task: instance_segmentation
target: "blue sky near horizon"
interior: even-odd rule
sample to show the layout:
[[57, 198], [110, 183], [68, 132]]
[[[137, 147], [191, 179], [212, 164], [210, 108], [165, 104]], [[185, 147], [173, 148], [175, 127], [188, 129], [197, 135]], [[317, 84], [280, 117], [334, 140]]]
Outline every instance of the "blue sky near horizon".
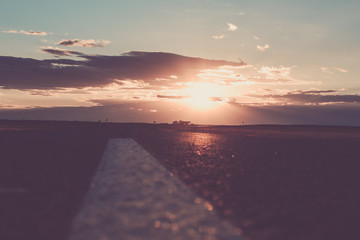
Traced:
[[[107, 106], [108, 102], [129, 105], [144, 102], [184, 104], [185, 108], [196, 109], [201, 114], [213, 107], [225, 109], [230, 104], [251, 106], [316, 105], [357, 106], [360, 102], [359, 62], [360, 52], [360, 14], [360, 2], [355, 0], [337, 1], [281, 0], [273, 1], [199, 0], [147, 1], [143, 0], [123, 1], [107, 0], [47, 1], [3, 0], [0, 4], [0, 40], [2, 45], [0, 57], [30, 58], [39, 61], [52, 59], [62, 63], [67, 59], [78, 61], [81, 66], [81, 76], [87, 76], [82, 67], [88, 64], [98, 64], [102, 56], [118, 56], [117, 61], [127, 52], [139, 51], [144, 53], [161, 52], [199, 59], [205, 63], [201, 69], [191, 69], [191, 79], [185, 73], [188, 69], [171, 72], [170, 66], [162, 65], [165, 69], [159, 69], [154, 79], [152, 70], [141, 78], [135, 74], [123, 78], [124, 72], [113, 72], [111, 76], [102, 76], [100, 64], [95, 66], [99, 78], [89, 80], [89, 84], [63, 84], [59, 78], [59, 85], [46, 84], [50, 77], [35, 68], [33, 78], [19, 70], [16, 74], [7, 70], [10, 59], [0, 59], [3, 63], [3, 77], [13, 73], [8, 79], [0, 77], [0, 109], [24, 109], [43, 107], [78, 107]], [[156, 63], [160, 56], [135, 54], [139, 61], [149, 58]], [[67, 76], [69, 68], [76, 68], [62, 65], [63, 71], [57, 70], [57, 76]], [[161, 119], [170, 114], [156, 109], [149, 109]], [[180, 58], [167, 56], [183, 68]], [[207, 89], [207, 94], [195, 96], [196, 92]], [[240, 60], [246, 63], [246, 67], [237, 65]], [[202, 107], [196, 106], [195, 101], [204, 103]], [[40, 76], [38, 85], [34, 76]], [[122, 57], [121, 63], [130, 59]], [[209, 97], [212, 103], [205, 104]], [[219, 61], [227, 61], [225, 66]], [[120, 67], [114, 65], [112, 71]], [[29, 66], [22, 65], [26, 70]]]

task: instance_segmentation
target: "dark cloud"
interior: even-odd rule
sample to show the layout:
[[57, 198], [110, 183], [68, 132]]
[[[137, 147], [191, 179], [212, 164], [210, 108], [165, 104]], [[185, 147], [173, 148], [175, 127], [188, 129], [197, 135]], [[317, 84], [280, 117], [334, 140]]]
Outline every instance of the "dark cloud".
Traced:
[[[71, 87], [76, 88], [81, 88], [93, 85], [97, 86], [106, 84], [100, 82], [102, 79], [94, 79], [94, 75], [91, 71], [81, 70], [85, 67], [81, 65], [84, 63], [80, 61], [64, 60], [38, 60], [26, 58], [4, 57], [0, 57], [0, 86], [6, 89], [16, 89], [25, 90], [30, 89], [34, 90], [39, 89], [55, 89]], [[80, 67], [65, 67], [61, 68], [53, 65], [54, 64], [64, 64], [78, 66]], [[108, 81], [105, 83], [109, 83], [112, 81]]]
[[[91, 55], [85, 55], [76, 51], [69, 51], [65, 52], [54, 49], [47, 49], [46, 52], [62, 56], [68, 54], [81, 56], [82, 60], [77, 61], [68, 59], [37, 60], [35, 59], [0, 56], [0, 86], [9, 89], [48, 89], [71, 88], [97, 87], [104, 86], [119, 80], [141, 80], [151, 85], [156, 86], [172, 85], [174, 81], [178, 82], [191, 81], [198, 78], [197, 74], [204, 69], [214, 68], [225, 65], [234, 66], [241, 66], [245, 64], [220, 60], [211, 60], [200, 58], [182, 56], [170, 53], [156, 52], [131, 52], [118, 56]], [[161, 81], [158, 79], [169, 79], [169, 81]], [[177, 79], [171, 79], [171, 76], [177, 76]], [[63, 65], [68, 67], [57, 67]]]
[[29, 92], [30, 95], [45, 96], [52, 96], [54, 95], [50, 92], [45, 90], [46, 91], [37, 90], [33, 90]]
[[339, 91], [333, 90], [310, 90], [308, 91], [298, 91], [299, 93], [306, 94], [315, 94], [330, 93], [335, 93]]
[[63, 56], [80, 55], [84, 55], [83, 53], [76, 51], [67, 50], [63, 49], [53, 48], [45, 48], [41, 49], [41, 51], [58, 56]]
[[336, 91], [330, 90], [327, 91], [313, 91], [297, 92], [289, 93], [282, 95], [266, 95], [262, 97], [281, 100], [288, 101], [292, 103], [306, 103], [310, 104], [331, 103], [360, 103], [360, 95], [355, 94], [343, 95], [330, 95], [328, 94], [324, 95], [320, 93], [331, 93]]
[[151, 122], [155, 121], [160, 122], [171, 122], [184, 116], [184, 112], [182, 111], [173, 112], [169, 116], [169, 111], [174, 107], [174, 103], [160, 103], [160, 101], [153, 102], [145, 101], [126, 101], [104, 100], [92, 100], [99, 106], [85, 107], [60, 107], [44, 108], [20, 109], [12, 109], [10, 110], [0, 109], [0, 113], [1, 119], [18, 119], [41, 120], [68, 120], [91, 121], [95, 121], [109, 119], [110, 121], [129, 122]]
[[71, 46], [79, 42], [79, 40], [64, 40], [62, 41], [56, 44], [59, 44], [57, 45], [67, 46]]
[[35, 35], [46, 36], [47, 34], [46, 32], [38, 31], [21, 31], [19, 32], [27, 35]]
[[157, 98], [168, 99], [184, 99], [189, 97], [186, 96], [181, 96], [167, 95], [157, 95]]
[[90, 47], [104, 47], [107, 43], [108, 45], [109, 41], [103, 40], [95, 40], [91, 39], [87, 40], [74, 39], [72, 40], [63, 40], [56, 44], [63, 46], [73, 46]]
[[277, 106], [241, 107], [246, 114], [245, 119], [245, 123], [258, 124], [305, 124], [328, 125], [349, 125], [360, 126], [360, 110], [358, 112], [359, 104], [347, 104], [339, 105], [335, 104], [333, 105], [299, 105]]

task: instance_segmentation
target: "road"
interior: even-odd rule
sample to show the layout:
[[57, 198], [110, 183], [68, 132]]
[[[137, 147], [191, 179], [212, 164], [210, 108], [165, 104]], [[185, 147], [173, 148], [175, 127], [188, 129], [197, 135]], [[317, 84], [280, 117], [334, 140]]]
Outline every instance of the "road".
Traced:
[[85, 195], [98, 166], [108, 140], [112, 138], [132, 138], [155, 157], [163, 166], [176, 176], [200, 197], [211, 204], [218, 215], [240, 229], [247, 239], [281, 240], [360, 239], [357, 227], [360, 197], [360, 183], [358, 175], [360, 148], [360, 127], [280, 126], [245, 126], [237, 127], [203, 126], [177, 127], [166, 125], [136, 124], [37, 122], [11, 122], [1, 121], [0, 128], [1, 159], [0, 164], [0, 239], [65, 239], [70, 232], [72, 220], [80, 209]]

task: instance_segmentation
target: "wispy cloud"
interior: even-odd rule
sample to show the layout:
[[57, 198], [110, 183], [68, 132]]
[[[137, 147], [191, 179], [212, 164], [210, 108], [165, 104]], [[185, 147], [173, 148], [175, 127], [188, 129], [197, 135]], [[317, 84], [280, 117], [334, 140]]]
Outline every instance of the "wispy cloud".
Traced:
[[336, 66], [333, 68], [343, 73], [348, 73], [348, 70], [345, 69], [341, 67], [337, 66]]
[[228, 27], [227, 30], [230, 31], [235, 31], [239, 28], [237, 26], [231, 23], [227, 23]]
[[339, 72], [346, 73], [348, 73], [348, 70], [342, 67], [337, 66], [331, 67], [333, 68], [323, 66], [320, 68], [323, 73], [331, 74], [335, 73], [334, 72], [330, 70], [333, 69]]
[[294, 67], [286, 67], [281, 65], [281, 66], [277, 67], [273, 67], [265, 66], [260, 68], [259, 73], [265, 74], [266, 76], [266, 78], [275, 80], [284, 79], [291, 79], [290, 75], [293, 68]]
[[217, 40], [222, 39], [226, 37], [224, 34], [219, 34], [221, 35], [216, 35], [212, 36], [212, 38]]
[[[297, 78], [292, 75], [293, 69], [297, 66], [255, 66], [244, 64], [240, 66], [221, 66], [216, 68], [208, 69], [204, 69], [200, 71], [197, 75], [199, 79], [208, 82], [213, 82], [217, 84], [224, 85], [243, 86], [247, 85], [260, 84], [270, 84], [277, 85], [281, 84], [302, 85], [318, 85], [322, 82], [316, 81], [302, 80]], [[242, 63], [241, 59], [238, 60]]]
[[3, 31], [4, 33], [15, 34], [20, 34], [31, 35], [44, 36], [48, 35], [48, 33], [41, 31], [37, 31], [29, 30], [31, 31], [19, 30], [20, 31], [16, 30], [7, 30]]
[[263, 52], [270, 48], [271, 47], [267, 44], [263, 45], [265, 46], [257, 45], [257, 49], [262, 52]]
[[242, 73], [243, 67], [241, 67], [224, 66], [214, 69], [207, 69], [201, 70], [201, 71], [198, 75], [200, 79], [205, 80], [209, 82], [215, 82], [219, 84], [226, 84], [235, 85], [241, 83], [243, 84], [249, 82], [249, 80], [247, 76]]
[[19, 32], [16, 30], [5, 30], [1, 32], [12, 34], [16, 34]]
[[320, 68], [323, 73], [326, 73], [331, 74], [332, 73], [328, 67], [322, 67]]
[[64, 56], [79, 55], [83, 55], [83, 53], [77, 51], [65, 50], [67, 49], [54, 48], [49, 46], [45, 48], [40, 49], [42, 50], [41, 51], [58, 56]]
[[150, 84], [145, 82], [146, 81], [138, 80], [117, 80], [116, 83], [121, 85], [120, 88], [123, 89], [148, 89], [150, 88]]
[[76, 39], [70, 39], [66, 40], [63, 40], [56, 44], [63, 46], [72, 46], [89, 47], [103, 47], [111, 42], [107, 40], [96, 40], [90, 39], [86, 40]]
[[[238, 28], [237, 26], [231, 23], [227, 23], [227, 27], [228, 26], [226, 30], [229, 31], [233, 32], [237, 30]], [[220, 34], [216, 35], [213, 35], [212, 38], [216, 40], [222, 39], [226, 37], [226, 35], [224, 34]]]

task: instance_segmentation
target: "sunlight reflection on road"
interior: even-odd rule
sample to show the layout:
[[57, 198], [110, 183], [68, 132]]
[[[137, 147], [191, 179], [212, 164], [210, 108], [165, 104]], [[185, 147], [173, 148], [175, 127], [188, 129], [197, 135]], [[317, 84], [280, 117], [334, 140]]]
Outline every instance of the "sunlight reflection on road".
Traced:
[[182, 143], [186, 143], [192, 147], [198, 155], [202, 155], [204, 153], [217, 143], [220, 139], [217, 134], [201, 133], [197, 133], [192, 132], [188, 133], [184, 133], [180, 135]]

